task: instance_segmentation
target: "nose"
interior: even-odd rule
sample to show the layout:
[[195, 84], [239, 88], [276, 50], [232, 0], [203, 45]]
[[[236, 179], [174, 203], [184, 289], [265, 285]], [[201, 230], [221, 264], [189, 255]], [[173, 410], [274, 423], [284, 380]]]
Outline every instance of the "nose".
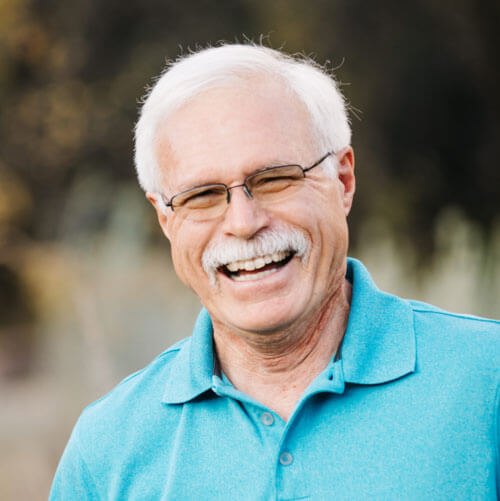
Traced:
[[269, 215], [267, 211], [263, 209], [260, 203], [249, 195], [243, 185], [241, 190], [236, 185], [231, 188], [238, 188], [231, 192], [229, 203], [224, 216], [223, 229], [225, 234], [245, 239], [249, 239], [261, 230], [265, 228], [269, 225]]

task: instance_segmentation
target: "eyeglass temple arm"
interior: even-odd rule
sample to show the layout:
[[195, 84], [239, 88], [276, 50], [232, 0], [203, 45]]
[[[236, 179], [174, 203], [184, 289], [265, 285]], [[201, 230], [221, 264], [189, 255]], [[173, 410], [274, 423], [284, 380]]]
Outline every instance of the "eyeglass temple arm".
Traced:
[[316, 162], [311, 166], [308, 167], [304, 169], [303, 170], [304, 173], [309, 171], [320, 164], [328, 157], [331, 155], [335, 154], [335, 150], [334, 152], [333, 150], [328, 152]]
[[165, 211], [169, 206], [171, 210], [174, 211], [171, 201], [166, 201], [164, 197], [160, 192], [156, 192], [157, 198], [157, 199], [161, 205], [165, 208]]

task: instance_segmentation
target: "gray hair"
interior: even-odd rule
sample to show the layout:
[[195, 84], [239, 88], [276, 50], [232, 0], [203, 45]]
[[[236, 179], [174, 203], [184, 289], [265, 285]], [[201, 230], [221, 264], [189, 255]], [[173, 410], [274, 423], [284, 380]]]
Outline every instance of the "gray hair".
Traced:
[[312, 60], [302, 56], [291, 56], [267, 47], [256, 45], [230, 44], [204, 49], [181, 58], [169, 64], [145, 98], [135, 130], [135, 163], [140, 185], [147, 192], [161, 191], [160, 181], [161, 177], [156, 155], [157, 129], [163, 120], [193, 98], [205, 91], [256, 75], [280, 79], [287, 88], [291, 90], [304, 105], [310, 116], [314, 136], [317, 140], [318, 146], [325, 151], [332, 150], [337, 151], [350, 145], [351, 133], [345, 102], [337, 83], [327, 71]]

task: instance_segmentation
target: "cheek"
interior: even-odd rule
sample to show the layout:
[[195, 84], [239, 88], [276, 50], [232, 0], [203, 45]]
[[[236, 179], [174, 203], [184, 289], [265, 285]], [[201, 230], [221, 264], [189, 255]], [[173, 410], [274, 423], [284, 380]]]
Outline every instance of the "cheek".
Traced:
[[182, 228], [175, 229], [170, 240], [172, 261], [177, 275], [186, 285], [192, 289], [196, 289], [196, 285], [204, 278], [204, 272], [201, 263], [202, 253], [206, 243], [203, 233], [192, 228]]
[[187, 264], [185, 261], [185, 259], [180, 252], [172, 247], [172, 251], [171, 256], [173, 265], [176, 273], [179, 278], [185, 285], [189, 286], [187, 278], [188, 274], [187, 273]]
[[348, 231], [346, 218], [341, 208], [329, 206], [325, 211], [320, 214], [316, 213], [317, 219], [314, 227], [310, 228], [313, 250], [316, 254], [316, 271], [320, 277], [327, 278], [334, 272], [345, 259], [347, 254], [348, 240]]

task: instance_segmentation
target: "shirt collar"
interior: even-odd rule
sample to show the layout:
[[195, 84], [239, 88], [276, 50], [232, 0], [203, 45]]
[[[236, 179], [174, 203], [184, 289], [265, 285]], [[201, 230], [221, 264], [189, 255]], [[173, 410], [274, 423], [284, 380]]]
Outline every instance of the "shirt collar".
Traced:
[[172, 362], [171, 369], [167, 378], [165, 390], [162, 401], [170, 404], [183, 403], [193, 399], [213, 387], [214, 359], [212, 325], [207, 309], [203, 308], [198, 317], [191, 338], [182, 346]]
[[[412, 308], [408, 302], [397, 297], [380, 291], [375, 285], [369, 273], [359, 260], [348, 258], [347, 278], [353, 285], [351, 305], [347, 329], [341, 346], [341, 359], [343, 378], [346, 383], [365, 384], [379, 384], [399, 378], [415, 371], [416, 351]], [[212, 331], [212, 325], [208, 312], [203, 308], [195, 325], [192, 337], [182, 346], [172, 362], [162, 401], [170, 404], [183, 403], [195, 398], [213, 387], [214, 367], [214, 357]]]
[[353, 285], [351, 305], [347, 329], [341, 346], [341, 359], [345, 382], [360, 384], [379, 384], [399, 378], [414, 371], [416, 362], [416, 347], [412, 308], [408, 301], [380, 291], [376, 286], [367, 270], [359, 260], [349, 259], [348, 264], [347, 278]]

